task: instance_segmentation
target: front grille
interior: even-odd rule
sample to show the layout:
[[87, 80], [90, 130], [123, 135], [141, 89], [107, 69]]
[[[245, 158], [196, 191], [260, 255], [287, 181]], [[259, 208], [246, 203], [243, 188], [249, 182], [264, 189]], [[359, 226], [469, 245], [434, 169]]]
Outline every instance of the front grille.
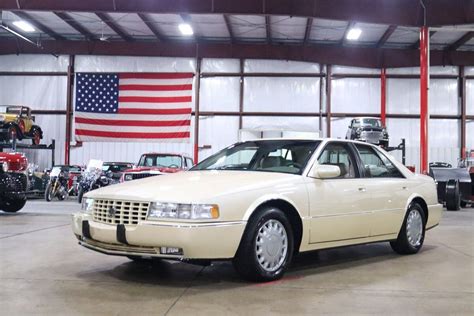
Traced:
[[155, 176], [159, 174], [145, 173], [134, 173], [136, 174], [132, 174], [132, 178], [133, 180], [145, 178], [152, 176]]
[[94, 200], [93, 209], [93, 217], [94, 221], [111, 224], [116, 224], [135, 225], [146, 218], [150, 202], [139, 202], [125, 201], [113, 200], [100, 199]]

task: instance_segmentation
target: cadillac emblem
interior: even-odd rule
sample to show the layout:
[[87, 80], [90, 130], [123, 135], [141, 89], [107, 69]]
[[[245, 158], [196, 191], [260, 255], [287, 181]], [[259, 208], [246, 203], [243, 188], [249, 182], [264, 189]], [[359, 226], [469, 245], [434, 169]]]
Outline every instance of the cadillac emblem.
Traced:
[[108, 210], [108, 216], [110, 217], [114, 217], [117, 211], [112, 205]]

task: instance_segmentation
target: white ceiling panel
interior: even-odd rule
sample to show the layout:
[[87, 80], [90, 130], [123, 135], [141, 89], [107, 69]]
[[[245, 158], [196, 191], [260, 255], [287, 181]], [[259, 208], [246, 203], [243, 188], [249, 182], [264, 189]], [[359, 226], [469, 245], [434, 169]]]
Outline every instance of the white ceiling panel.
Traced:
[[339, 21], [320, 19], [314, 19], [313, 22], [310, 37], [311, 40], [318, 41], [330, 41], [332, 42], [341, 40], [347, 27], [348, 22], [343, 21]]
[[148, 14], [151, 20], [164, 37], [179, 38], [184, 38], [178, 28], [179, 24], [184, 22], [180, 15], [174, 14]]
[[137, 14], [131, 13], [109, 13], [109, 15], [115, 23], [121, 27], [126, 33], [134, 37], [144, 37], [142, 36], [154, 37], [153, 33], [140, 18]]
[[233, 15], [229, 17], [230, 19], [235, 38], [247, 39], [248, 40], [253, 39], [262, 40], [266, 38], [265, 18], [263, 16], [243, 15]]
[[378, 42], [388, 28], [390, 26], [386, 25], [376, 24], [361, 23], [357, 23], [353, 26], [356, 28], [361, 28], [362, 32], [358, 40], [353, 42], [368, 42], [373, 43]]
[[42, 34], [39, 30], [35, 28], [35, 31], [30, 33], [26, 33], [22, 32], [12, 24], [13, 22], [23, 20], [11, 12], [7, 11], [3, 11], [2, 14], [2, 22], [3, 22], [8, 26], [14, 30], [18, 30], [19, 31], [23, 34], [28, 35], [29, 37], [33, 36], [34, 37], [41, 35], [39, 34], [43, 35]]
[[209, 38], [229, 38], [230, 36], [226, 26], [225, 21], [222, 15], [208, 14], [196, 14], [190, 16], [191, 18], [192, 24], [195, 29], [195, 31], [200, 37]]
[[81, 34], [60, 18], [51, 12], [26, 11], [28, 14], [37, 21], [45, 25], [51, 29], [55, 32], [61, 35], [68, 37], [70, 35], [77, 36]]
[[441, 44], [448, 45], [453, 43], [462, 37], [466, 32], [464, 31], [442, 31], [440, 30], [433, 34], [433, 35], [430, 40], [431, 45], [432, 44]]
[[271, 35], [273, 39], [288, 41], [299, 41], [303, 40], [305, 33], [307, 22], [307, 18], [284, 16], [271, 16], [270, 21], [271, 31]]
[[120, 38], [114, 31], [103, 22], [101, 20], [98, 16], [93, 13], [85, 12], [72, 12], [68, 14], [77, 22], [82, 26], [88, 30], [93, 34], [99, 37], [102, 35], [106, 36], [110, 36], [112, 38]]
[[412, 44], [418, 41], [419, 37], [419, 29], [417, 28], [412, 28], [399, 26], [390, 37], [387, 42], [388, 43], [408, 44]]

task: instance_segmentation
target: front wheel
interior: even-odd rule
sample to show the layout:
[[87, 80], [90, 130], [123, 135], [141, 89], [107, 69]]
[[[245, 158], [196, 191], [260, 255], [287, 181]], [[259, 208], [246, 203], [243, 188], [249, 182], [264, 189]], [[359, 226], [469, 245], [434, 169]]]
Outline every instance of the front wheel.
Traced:
[[13, 200], [9, 199], [4, 201], [3, 202], [0, 206], [0, 210], [1, 209], [6, 212], [12, 213], [17, 212], [23, 208], [26, 203], [26, 200]]
[[35, 145], [39, 145], [41, 141], [41, 132], [37, 129], [36, 128], [33, 132], [32, 137], [32, 144]]
[[260, 210], [249, 222], [243, 236], [236, 255], [233, 260], [233, 264], [238, 273], [245, 279], [253, 281], [269, 281], [276, 280], [282, 277], [292, 258], [294, 245], [292, 228], [290, 223], [285, 215], [280, 209], [269, 207]]
[[418, 252], [421, 248], [423, 244], [425, 235], [425, 228], [426, 220], [425, 215], [421, 206], [417, 203], [412, 203], [409, 207], [402, 226], [396, 241], [389, 242], [392, 248], [396, 253], [402, 254], [414, 254]]
[[78, 194], [78, 203], [82, 203], [82, 200], [84, 192], [83, 188], [80, 186], [79, 185]]
[[52, 195], [52, 190], [51, 183], [48, 183], [48, 184], [45, 191], [45, 200], [49, 202], [51, 201], [53, 196]]

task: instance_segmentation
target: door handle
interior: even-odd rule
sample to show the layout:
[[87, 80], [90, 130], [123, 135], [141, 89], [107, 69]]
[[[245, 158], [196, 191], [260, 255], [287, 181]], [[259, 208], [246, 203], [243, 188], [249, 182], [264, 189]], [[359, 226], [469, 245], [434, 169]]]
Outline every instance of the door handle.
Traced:
[[357, 191], [362, 192], [366, 192], [366, 188], [362, 187], [361, 187], [357, 189], [359, 190]]
[[404, 187], [403, 185], [402, 190], [407, 190], [408, 189], [405, 185]]

